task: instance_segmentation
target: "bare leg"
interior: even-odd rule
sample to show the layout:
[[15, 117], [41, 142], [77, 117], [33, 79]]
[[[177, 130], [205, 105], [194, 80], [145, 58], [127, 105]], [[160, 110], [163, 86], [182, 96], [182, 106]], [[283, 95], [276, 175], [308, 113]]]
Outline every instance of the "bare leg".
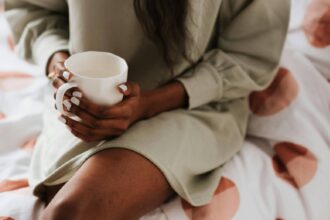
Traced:
[[79, 170], [70, 181], [65, 184], [55, 196], [43, 213], [42, 219], [80, 220], [89, 219], [129, 220], [137, 219], [156, 208], [174, 194], [174, 193], [163, 175], [157, 167], [149, 161], [137, 153], [128, 150], [120, 149], [110, 149], [98, 153], [90, 158]]
[[43, 197], [43, 199], [47, 206], [48, 206], [48, 205], [58, 192], [64, 185], [65, 184], [60, 184], [62, 185], [48, 186], [47, 189], [46, 194], [44, 199]]

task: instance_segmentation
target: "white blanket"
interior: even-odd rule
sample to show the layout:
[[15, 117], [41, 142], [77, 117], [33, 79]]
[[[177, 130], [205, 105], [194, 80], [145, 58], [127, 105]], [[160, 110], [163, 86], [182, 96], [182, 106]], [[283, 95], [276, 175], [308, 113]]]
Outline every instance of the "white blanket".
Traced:
[[[291, 29], [281, 63], [282, 68], [271, 86], [265, 91], [251, 94], [250, 100], [251, 108], [251, 121], [248, 131], [249, 135], [241, 152], [224, 166], [224, 175], [211, 203], [203, 207], [194, 208], [179, 198], [174, 199], [143, 218], [145, 220], [220, 220], [244, 220], [248, 219], [273, 220], [277, 219], [292, 220], [330, 220], [330, 87], [330, 48], [316, 49], [310, 46], [299, 28], [306, 2], [305, 0], [294, 0]], [[35, 141], [42, 127], [41, 115], [43, 110], [42, 95], [47, 82], [40, 69], [18, 59], [10, 48], [9, 31], [2, 17], [0, 17], [0, 217], [10, 217], [16, 220], [38, 219], [44, 207], [32, 194], [27, 182], [29, 162]]]

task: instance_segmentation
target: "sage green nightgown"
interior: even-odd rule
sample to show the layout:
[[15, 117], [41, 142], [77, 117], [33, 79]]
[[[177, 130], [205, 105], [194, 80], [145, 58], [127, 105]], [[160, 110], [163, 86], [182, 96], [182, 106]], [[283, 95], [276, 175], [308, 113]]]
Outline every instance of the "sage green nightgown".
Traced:
[[40, 195], [44, 189], [44, 185], [53, 185], [67, 182], [88, 158], [102, 150], [114, 147], [126, 148], [142, 154], [160, 168], [175, 191], [183, 198], [194, 205], [202, 205], [210, 201], [222, 174], [222, 165], [240, 150], [245, 137], [249, 113], [247, 97], [251, 91], [264, 89], [272, 80], [276, 72], [287, 30], [289, 15], [289, 0], [190, 0], [192, 9], [187, 24], [193, 39], [189, 50], [197, 65], [193, 66], [182, 59], [174, 68], [174, 75], [168, 68], [156, 46], [145, 35], [134, 13], [133, 0], [6, 0], [6, 15], [13, 32], [19, 55], [29, 61], [37, 63], [45, 68], [50, 56], [56, 51], [67, 50], [72, 54], [84, 51], [106, 51], [114, 53], [127, 60], [129, 67], [129, 80], [138, 82], [143, 89], [153, 89], [174, 79], [183, 83], [189, 98], [189, 109], [179, 109], [162, 113], [150, 119], [138, 122], [120, 137], [101, 143], [84, 143], [72, 135], [57, 119], [59, 113], [55, 112], [51, 91], [46, 98], [46, 110], [44, 116], [44, 128], [37, 143], [32, 162], [30, 180], [36, 195]]

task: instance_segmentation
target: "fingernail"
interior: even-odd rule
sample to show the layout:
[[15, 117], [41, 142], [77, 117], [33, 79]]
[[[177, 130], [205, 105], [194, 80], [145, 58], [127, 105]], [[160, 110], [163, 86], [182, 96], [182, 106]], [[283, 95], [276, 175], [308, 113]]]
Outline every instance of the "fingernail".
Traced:
[[129, 89], [128, 88], [125, 84], [121, 84], [120, 86], [119, 84], [119, 88], [124, 92], [125, 92]]
[[75, 91], [75, 93], [74, 91], [72, 95], [79, 98], [82, 98], [82, 93], [77, 91]]
[[67, 80], [69, 80], [70, 76], [70, 73], [68, 71], [64, 71], [62, 75], [64, 79], [65, 78]]
[[71, 108], [71, 104], [69, 100], [65, 100], [63, 103], [63, 104], [66, 108], [69, 112]]
[[57, 75], [56, 74], [55, 72], [51, 72], [48, 74], [48, 78], [52, 79], [53, 78]]
[[61, 116], [58, 118], [59, 121], [65, 124], [66, 124], [66, 119]]
[[77, 106], [79, 106], [80, 102], [80, 100], [78, 98], [74, 97], [73, 96], [70, 100], [71, 102]]

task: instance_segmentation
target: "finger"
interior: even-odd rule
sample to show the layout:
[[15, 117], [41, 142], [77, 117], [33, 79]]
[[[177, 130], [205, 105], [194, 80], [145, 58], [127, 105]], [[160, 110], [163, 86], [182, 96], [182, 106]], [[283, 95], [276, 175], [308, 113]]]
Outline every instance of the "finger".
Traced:
[[119, 91], [127, 97], [136, 96], [140, 94], [140, 87], [137, 83], [131, 82], [125, 82], [127, 83], [120, 84], [118, 87]]
[[[125, 100], [118, 104], [113, 106], [104, 106], [96, 104], [84, 97], [83, 93], [79, 91], [76, 91], [72, 93], [71, 103], [78, 107], [82, 109], [99, 119], [123, 118], [128, 118], [132, 115], [132, 111], [129, 104], [129, 99]], [[133, 88], [137, 86], [131, 86], [132, 90], [129, 91], [134, 91], [138, 92], [139, 88]]]
[[131, 91], [126, 84], [127, 83], [122, 83], [124, 84], [120, 84], [118, 87], [119, 91], [124, 95], [126, 96], [130, 95]]
[[[70, 101], [70, 96], [69, 98], [66, 94], [63, 99], [63, 103], [62, 101], [63, 106], [63, 110], [66, 112], [70, 112], [72, 105], [72, 103]], [[56, 102], [55, 105], [54, 104], [56, 110], [58, 109], [56, 105]], [[55, 98], [56, 100], [56, 93], [54, 93]]]
[[85, 136], [92, 136], [93, 134], [92, 135], [93, 130], [91, 130], [91, 128], [83, 124], [68, 117], [63, 115], [62, 114], [59, 118], [60, 121], [65, 124], [71, 129], [75, 129], [76, 130], [80, 133]]
[[102, 120], [97, 120], [96, 123], [96, 127], [100, 129], [112, 129], [110, 130], [114, 133], [112, 134], [118, 134], [123, 132], [127, 130], [128, 129], [130, 124], [128, 119], [104, 119]]
[[[69, 89], [68, 89], [64, 95], [64, 98], [69, 99], [73, 96], [74, 96], [78, 93], [81, 94], [80, 90], [78, 89], [80, 88], [74, 87]], [[53, 95], [53, 97], [56, 101], [56, 98], [57, 90], [56, 90]]]
[[81, 109], [85, 110], [87, 112], [97, 118], [104, 118], [104, 112], [110, 107], [108, 106], [104, 106], [98, 105], [94, 103], [86, 98], [85, 98], [81, 92], [75, 92], [72, 94], [73, 96], [70, 101], [73, 104]]
[[[94, 128], [98, 128], [103, 129], [101, 128], [108, 129], [112, 129], [119, 132], [127, 130], [129, 126], [129, 122], [128, 119], [124, 118], [112, 119], [100, 119], [96, 118], [92, 115], [77, 106], [73, 105], [72, 106], [72, 101], [68, 111], [72, 114], [73, 114], [79, 117], [82, 121], [84, 123], [89, 127]], [[64, 104], [67, 105], [66, 101]]]
[[107, 108], [102, 112], [102, 116], [107, 119], [113, 119], [117, 118], [126, 119], [131, 117], [133, 113], [133, 111], [130, 104], [130, 99], [127, 99], [117, 104], [118, 105], [111, 106]]
[[52, 85], [55, 89], [57, 89], [65, 83], [66, 82], [62, 79], [58, 77], [54, 77], [56, 78], [53, 78]]
[[97, 126], [97, 118], [96, 118], [92, 115], [80, 108], [75, 105], [73, 105], [71, 101], [67, 102], [71, 104], [68, 105], [69, 104], [62, 102], [70, 107], [65, 109], [72, 114], [78, 116], [82, 121], [85, 125], [91, 128], [96, 128]]
[[62, 104], [63, 102], [63, 110], [67, 112], [71, 112], [70, 111], [72, 107], [72, 103], [70, 101], [70, 97], [66, 96], [65, 95]]
[[78, 138], [85, 142], [92, 142], [94, 141], [89, 138], [80, 133], [78, 132], [80, 131], [74, 130], [68, 127], [71, 133]]
[[55, 64], [55, 72], [62, 80], [66, 82], [68, 81], [72, 78], [72, 74], [65, 68], [64, 63], [65, 62], [59, 62]]
[[125, 100], [122, 102], [116, 105], [112, 106], [99, 106], [93, 103], [80, 98], [74, 97], [73, 96], [70, 100], [73, 105], [79, 107], [79, 108], [84, 110], [95, 117], [99, 119], [114, 119], [116, 118], [121, 119], [125, 119], [130, 118], [133, 112], [132, 111], [129, 104], [129, 100]]
[[108, 137], [117, 136], [122, 133], [119, 130], [110, 128], [102, 129], [96, 128], [98, 129], [88, 127], [82, 123], [72, 119], [70, 117], [64, 116], [63, 115], [58, 119], [65, 124], [72, 130], [78, 131], [82, 136], [91, 140], [98, 140], [105, 139]]
[[[66, 103], [65, 107], [69, 108], [67, 107], [72, 104], [70, 103], [69, 99], [73, 96], [71, 95], [76, 91], [78, 91], [78, 88], [74, 87], [75, 88], [70, 88], [69, 91], [68, 89], [64, 95], [63, 102], [64, 105], [64, 101], [66, 102]], [[53, 87], [56, 89], [53, 95], [53, 98], [56, 100], [57, 89], [65, 83], [61, 78], [58, 77], [53, 80]], [[64, 100], [66, 100], [68, 101], [66, 101]]]
[[55, 72], [55, 71], [51, 72], [46, 76], [52, 81], [58, 76]]
[[[56, 89], [57, 89], [62, 86], [62, 85], [66, 83], [66, 80], [65, 82], [62, 78], [58, 77], [55, 77], [52, 82], [52, 86]], [[75, 87], [68, 90], [68, 95], [71, 96], [71, 94], [75, 91], [79, 92], [81, 91], [77, 88]]]
[[[55, 77], [54, 79], [53, 77], [52, 85], [56, 90], [60, 87], [65, 83], [67, 82], [63, 80], [63, 79], [59, 77]], [[75, 87], [73, 87], [66, 91], [65, 96], [71, 98], [72, 94], [73, 95], [82, 94], [81, 90], [79, 88]], [[55, 91], [53, 97], [55, 99], [56, 99], [56, 95], [57, 91]]]

